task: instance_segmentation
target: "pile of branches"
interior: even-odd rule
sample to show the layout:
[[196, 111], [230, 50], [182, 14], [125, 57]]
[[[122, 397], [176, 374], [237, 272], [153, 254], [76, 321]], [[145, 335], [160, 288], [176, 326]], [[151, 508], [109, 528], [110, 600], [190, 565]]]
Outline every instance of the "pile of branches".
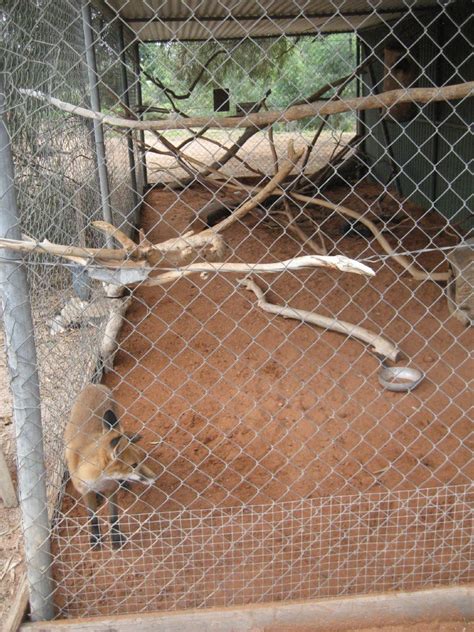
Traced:
[[[290, 309], [285, 311], [265, 301], [263, 292], [248, 275], [322, 266], [368, 276], [375, 274], [368, 266], [341, 255], [328, 256], [323, 235], [317, 229], [318, 241], [308, 238], [295, 221], [294, 207], [313, 205], [348, 217], [361, 223], [371, 232], [382, 248], [415, 279], [448, 280], [447, 272], [428, 273], [418, 268], [410, 258], [395, 253], [386, 238], [371, 220], [353, 210], [319, 197], [309, 195], [311, 187], [326, 177], [328, 166], [309, 177], [306, 172], [310, 157], [331, 114], [342, 112], [386, 107], [399, 102], [424, 102], [463, 98], [473, 94], [474, 82], [436, 88], [417, 88], [391, 91], [354, 99], [342, 99], [343, 92], [360, 72], [361, 66], [351, 74], [323, 87], [306, 99], [282, 111], [268, 111], [266, 103], [269, 93], [257, 104], [252, 113], [240, 117], [192, 118], [176, 108], [173, 99], [179, 96], [167, 90], [174, 112], [172, 116], [145, 121], [121, 102], [125, 116], [114, 116], [82, 108], [30, 89], [19, 90], [26, 96], [42, 100], [61, 110], [117, 128], [150, 131], [166, 150], [142, 142], [142, 150], [172, 155], [186, 173], [186, 177], [174, 183], [174, 187], [186, 187], [196, 182], [216, 192], [215, 199], [200, 210], [200, 231], [193, 226], [180, 237], [153, 245], [141, 232], [139, 240], [135, 242], [117, 228], [105, 222], [95, 222], [95, 227], [117, 242], [118, 248], [90, 248], [57, 244], [25, 237], [21, 240], [0, 239], [0, 247], [21, 252], [40, 252], [63, 258], [85, 267], [90, 276], [114, 286], [161, 285], [190, 274], [241, 273], [248, 276], [240, 284], [255, 293], [261, 308], [287, 317], [302, 319], [369, 342], [380, 356], [394, 360], [399, 353], [393, 344], [372, 333], [342, 321], [329, 322], [321, 317]], [[222, 233], [233, 224], [266, 202], [275, 195], [279, 202], [273, 216], [284, 229], [301, 239], [314, 254], [272, 264], [232, 263], [225, 261], [226, 246]], [[303, 149], [295, 151], [292, 141], [288, 144], [287, 157], [282, 160], [277, 155], [272, 130], [274, 123], [319, 116], [322, 120], [310, 143]], [[186, 145], [193, 140], [204, 137], [210, 128], [243, 128], [243, 132], [218, 160], [208, 166], [186, 153]], [[267, 178], [237, 155], [246, 142], [260, 130], [267, 130], [274, 162], [274, 176]], [[259, 185], [249, 185], [225, 172], [225, 164], [235, 157], [259, 177]], [[174, 144], [162, 132], [170, 129], [189, 129], [193, 134], [180, 144]], [[331, 168], [344, 160], [353, 145], [349, 145], [335, 150], [331, 163]], [[322, 102], [325, 94], [335, 89], [334, 96]]]
[[[35, 91], [24, 89], [19, 91], [27, 96], [43, 100], [64, 111], [99, 121], [104, 125], [131, 130], [146, 130], [152, 133], [160, 145], [139, 141], [144, 151], [173, 157], [187, 175], [182, 179], [177, 178], [171, 185], [173, 189], [185, 188], [196, 182], [214, 192], [213, 199], [197, 211], [196, 219], [189, 228], [197, 242], [201, 241], [194, 233], [204, 228], [204, 234], [212, 228], [215, 236], [249, 212], [267, 207], [266, 217], [285, 231], [300, 239], [314, 254], [326, 256], [328, 252], [325, 237], [310, 214], [308, 218], [315, 224], [314, 239], [306, 235], [298, 221], [302, 218], [301, 208], [315, 206], [319, 209], [326, 209], [364, 225], [387, 254], [417, 280], [448, 281], [448, 272], [427, 272], [419, 268], [410, 258], [396, 253], [382, 232], [372, 220], [356, 211], [314, 195], [316, 188], [320, 194], [324, 183], [355, 156], [360, 138], [356, 137], [344, 147], [337, 145], [328, 163], [315, 173], [307, 174], [310, 158], [331, 115], [343, 112], [387, 108], [396, 103], [411, 102], [423, 103], [469, 97], [474, 93], [474, 81], [436, 88], [416, 88], [395, 90], [352, 99], [343, 99], [343, 93], [367, 65], [372, 72], [373, 57], [369, 57], [353, 72], [320, 88], [313, 94], [282, 111], [269, 111], [267, 106], [268, 92], [248, 115], [233, 117], [191, 117], [176, 106], [176, 101], [189, 98], [204, 72], [217, 55], [210, 58], [185, 94], [179, 95], [149, 73], [145, 73], [147, 79], [156, 84], [169, 100], [172, 110], [164, 112], [165, 117], [145, 121], [140, 119], [141, 113], [135, 112], [118, 99], [118, 104], [123, 111], [123, 116], [113, 116], [81, 108]], [[273, 126], [277, 123], [293, 121], [320, 116], [320, 123], [309, 144], [298, 153], [288, 146], [288, 159], [281, 161], [277, 153], [273, 136]], [[273, 177], [269, 178], [237, 154], [252, 136], [263, 130], [267, 130], [274, 167]], [[204, 139], [225, 149], [223, 155], [209, 165], [186, 153], [186, 145], [197, 139]], [[234, 157], [258, 177], [258, 183], [251, 186], [225, 172], [225, 165]], [[230, 147], [226, 147], [206, 134], [212, 128], [240, 128], [244, 131]], [[171, 129], [189, 129], [192, 134], [178, 145], [174, 143], [162, 133]], [[332, 91], [333, 95], [325, 100], [325, 95]], [[215, 251], [219, 258], [221, 254], [218, 247]], [[270, 203], [272, 212], [267, 212]]]

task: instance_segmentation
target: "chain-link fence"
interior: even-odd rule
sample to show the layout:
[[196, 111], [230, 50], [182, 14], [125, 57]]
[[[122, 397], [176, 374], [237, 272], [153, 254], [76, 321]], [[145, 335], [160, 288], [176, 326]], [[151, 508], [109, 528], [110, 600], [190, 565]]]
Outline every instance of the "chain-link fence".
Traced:
[[[3, 48], [2, 90], [5, 94], [2, 163], [15, 169], [3, 172], [0, 197], [4, 202], [2, 291], [16, 411], [19, 477], [33, 618], [83, 616], [306, 599], [469, 582], [470, 548], [470, 326], [472, 321], [471, 152], [472, 99], [471, 14], [466, 2], [335, 2], [229, 3], [60, 2], [4, 0], [0, 8]], [[35, 380], [38, 368], [43, 436], [28, 433], [39, 417], [21, 420], [22, 399]], [[28, 332], [22, 272], [24, 260], [35, 332]], [[30, 501], [44, 487], [49, 495], [49, 519]], [[16, 309], [25, 328], [13, 334]]]

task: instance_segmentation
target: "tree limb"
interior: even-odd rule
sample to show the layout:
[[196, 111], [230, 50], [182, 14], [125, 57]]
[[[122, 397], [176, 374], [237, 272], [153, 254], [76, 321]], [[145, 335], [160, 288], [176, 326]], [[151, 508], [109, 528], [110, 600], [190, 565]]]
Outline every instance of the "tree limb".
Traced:
[[302, 156], [303, 150], [295, 153], [292, 141], [288, 143], [288, 158], [281, 164], [280, 168], [270, 181], [255, 194], [251, 199], [246, 201], [229, 216], [211, 228], [202, 233], [206, 233], [209, 231], [216, 232], [220, 232], [224, 230], [239, 219], [240, 219], [259, 204], [265, 200], [279, 185], [282, 182], [295, 166], [297, 162]]
[[107, 235], [112, 237], [118, 241], [122, 246], [124, 250], [130, 253], [136, 250], [137, 244], [124, 233], [124, 232], [105, 221], [97, 220], [98, 221], [93, 221], [91, 225]]
[[317, 244], [309, 237], [305, 233], [296, 223], [296, 219], [291, 212], [288, 202], [285, 197], [284, 201], [285, 211], [278, 211], [271, 214], [272, 217], [281, 215], [286, 221], [286, 229], [296, 235], [303, 244], [308, 246], [318, 255], [327, 255], [327, 251], [321, 236], [320, 234], [321, 247]]
[[350, 99], [341, 99], [324, 103], [318, 102], [292, 106], [284, 110], [278, 111], [260, 112], [240, 117], [194, 117], [190, 118], [176, 117], [160, 120], [139, 121], [108, 115], [71, 104], [32, 89], [19, 89], [21, 94], [42, 100], [62, 110], [85, 118], [98, 120], [113, 127], [146, 130], [159, 130], [186, 129], [205, 126], [220, 128], [264, 128], [276, 122], [288, 122], [305, 118], [351, 111], [357, 111], [389, 107], [396, 103], [411, 102], [423, 103], [459, 99], [472, 96], [474, 91], [474, 81], [433, 88], [416, 88], [392, 90], [383, 93]]
[[[134, 243], [134, 250], [129, 244], [128, 249], [90, 248], [60, 245], [52, 243], [46, 240], [39, 242], [30, 239], [24, 240], [16, 240], [4, 238], [0, 238], [0, 247], [19, 252], [48, 254], [74, 261], [83, 265], [92, 262], [110, 268], [143, 268], [147, 266], [153, 267], [163, 263], [167, 265], [184, 265], [190, 260], [202, 255], [205, 259], [215, 260], [222, 257], [226, 250], [225, 243], [221, 235], [210, 231], [203, 231], [197, 234], [187, 233], [179, 237], [155, 244], [146, 241], [139, 245]], [[114, 236], [117, 230], [112, 227], [108, 232]]]
[[322, 267], [369, 276], [375, 275], [372, 269], [365, 265], [341, 255], [327, 256], [308, 255], [274, 263], [228, 263], [224, 262], [204, 263], [194, 263], [176, 270], [171, 270], [155, 277], [151, 277], [141, 283], [141, 285], [152, 286], [161, 285], [194, 273], [274, 273], [316, 267]]
[[[320, 198], [314, 198], [298, 193], [288, 192], [280, 186], [276, 189], [291, 199], [325, 207], [353, 218], [362, 223], [369, 229], [386, 253], [390, 255], [416, 280], [447, 281], [449, 278], [449, 273], [445, 272], [431, 273], [425, 272], [419, 268], [406, 256], [396, 254], [394, 250], [390, 244], [373, 222], [359, 213], [341, 205], [330, 202]], [[240, 191], [245, 190], [253, 193], [264, 190], [257, 187], [253, 187], [240, 183], [229, 175], [228, 179], [236, 184], [228, 183], [226, 186], [231, 189]]]
[[372, 346], [374, 352], [378, 355], [391, 360], [395, 362], [399, 355], [399, 351], [393, 343], [386, 339], [360, 326], [341, 320], [327, 317], [304, 310], [277, 305], [267, 302], [263, 290], [252, 280], [248, 278], [239, 281], [240, 285], [255, 293], [258, 306], [265, 311], [283, 317], [305, 322], [327, 329], [341, 333], [350, 337], [356, 338]]
[[449, 277], [449, 273], [445, 272], [438, 272], [428, 273], [423, 271], [412, 261], [405, 256], [396, 254], [390, 244], [373, 222], [359, 213], [341, 205], [333, 203], [323, 199], [317, 198], [313, 198], [297, 193], [288, 193], [290, 198], [330, 209], [355, 219], [363, 224], [370, 230], [385, 252], [390, 255], [396, 261], [416, 280], [447, 281]]

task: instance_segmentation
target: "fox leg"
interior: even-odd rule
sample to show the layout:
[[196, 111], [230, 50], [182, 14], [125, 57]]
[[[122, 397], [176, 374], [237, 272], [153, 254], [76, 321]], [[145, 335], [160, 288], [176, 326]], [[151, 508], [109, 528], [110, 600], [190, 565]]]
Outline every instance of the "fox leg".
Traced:
[[95, 548], [100, 546], [101, 542], [101, 536], [98, 518], [97, 515], [97, 498], [95, 492], [87, 492], [84, 496], [85, 502], [87, 506], [90, 519], [90, 542], [91, 546]]
[[120, 548], [125, 543], [125, 539], [120, 529], [118, 515], [117, 492], [114, 492], [109, 498], [109, 504], [110, 518], [111, 530], [112, 546], [115, 548]]

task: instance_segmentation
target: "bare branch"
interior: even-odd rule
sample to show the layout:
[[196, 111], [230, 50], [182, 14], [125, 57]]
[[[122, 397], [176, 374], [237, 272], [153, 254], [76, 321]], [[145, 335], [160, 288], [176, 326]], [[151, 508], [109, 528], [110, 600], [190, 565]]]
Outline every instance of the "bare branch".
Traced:
[[325, 267], [367, 276], [375, 276], [373, 270], [367, 266], [342, 255], [330, 256], [307, 255], [275, 263], [228, 263], [224, 262], [204, 263], [194, 263], [176, 270], [171, 270], [161, 275], [147, 279], [141, 283], [147, 286], [161, 285], [194, 273], [274, 273], [316, 267]]
[[210, 231], [217, 232], [223, 231], [236, 221], [241, 218], [263, 201], [273, 192], [291, 171], [302, 156], [303, 150], [295, 153], [292, 141], [288, 145], [288, 158], [282, 164], [279, 170], [267, 184], [262, 188], [249, 200], [244, 203], [228, 217], [203, 233]]
[[288, 231], [293, 233], [302, 243], [310, 248], [318, 255], [328, 255], [321, 236], [318, 231], [321, 243], [320, 247], [309, 237], [305, 233], [296, 223], [296, 219], [291, 212], [290, 207], [287, 200], [285, 198], [284, 201], [285, 211], [277, 211], [272, 213], [272, 216], [282, 216], [286, 221], [285, 227]]
[[62, 110], [85, 118], [98, 120], [105, 124], [115, 127], [131, 129], [152, 130], [186, 129], [206, 126], [220, 128], [264, 128], [276, 122], [288, 122], [305, 118], [352, 111], [357, 111], [389, 107], [397, 103], [410, 102], [422, 103], [460, 99], [472, 96], [474, 91], [474, 82], [466, 82], [442, 87], [401, 89], [389, 91], [383, 93], [350, 99], [341, 99], [324, 103], [318, 102], [292, 106], [282, 111], [259, 112], [240, 117], [195, 117], [191, 118], [175, 117], [161, 120], [137, 121], [104, 114], [71, 104], [37, 91], [29, 89], [22, 89], [18, 90], [24, 95], [42, 100]]
[[342, 214], [357, 220], [363, 224], [370, 230], [385, 252], [389, 255], [411, 274], [412, 277], [416, 280], [447, 281], [449, 277], [449, 272], [438, 272], [428, 273], [423, 271], [405, 256], [401, 255], [395, 253], [393, 248], [374, 223], [363, 215], [353, 210], [338, 204], [333, 203], [323, 199], [317, 198], [312, 198], [301, 194], [293, 193], [288, 193], [290, 198], [331, 209]]
[[304, 310], [277, 305], [267, 302], [263, 290], [252, 280], [248, 278], [239, 281], [240, 285], [255, 293], [258, 306], [265, 311], [283, 317], [305, 322], [327, 329], [341, 333], [350, 337], [356, 338], [372, 346], [374, 352], [378, 355], [391, 360], [395, 362], [399, 355], [399, 351], [393, 343], [386, 339], [360, 326], [341, 320], [327, 317]]
[[92, 222], [92, 226], [109, 236], [115, 238], [122, 246], [127, 252], [132, 252], [137, 249], [137, 244], [131, 239], [122, 231], [106, 221], [98, 220]]
[[189, 259], [193, 259], [200, 255], [207, 259], [215, 260], [222, 257], [226, 250], [225, 243], [222, 236], [210, 231], [204, 231], [198, 234], [185, 233], [184, 235], [156, 244], [149, 245], [148, 239], [142, 245], [134, 244], [134, 250], [99, 248], [87, 248], [55, 244], [46, 240], [39, 242], [30, 239], [24, 240], [17, 240], [0, 238], [0, 248], [4, 248], [18, 252], [48, 254], [74, 261], [83, 265], [92, 262], [110, 268], [143, 268], [164, 263], [168, 265], [182, 265], [187, 263]]

